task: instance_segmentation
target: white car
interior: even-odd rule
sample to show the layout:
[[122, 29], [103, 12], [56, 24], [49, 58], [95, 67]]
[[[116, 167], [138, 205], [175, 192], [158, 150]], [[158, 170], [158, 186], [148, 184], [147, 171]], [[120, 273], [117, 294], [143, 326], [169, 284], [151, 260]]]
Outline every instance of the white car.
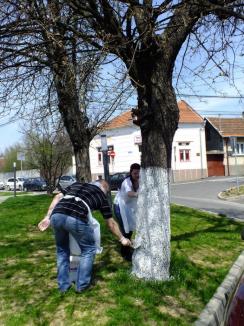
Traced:
[[[26, 180], [27, 179], [19, 177], [17, 178], [16, 179], [16, 190], [23, 190], [23, 185]], [[7, 190], [14, 190], [14, 178], [11, 178], [7, 180], [6, 187]]]
[[58, 185], [57, 183], [58, 188], [62, 187], [60, 188], [64, 189], [69, 186], [75, 182], [76, 182], [76, 178], [72, 176], [66, 175], [61, 176], [58, 180]]
[[2, 190], [6, 187], [5, 186], [4, 182], [0, 181], [0, 190]]

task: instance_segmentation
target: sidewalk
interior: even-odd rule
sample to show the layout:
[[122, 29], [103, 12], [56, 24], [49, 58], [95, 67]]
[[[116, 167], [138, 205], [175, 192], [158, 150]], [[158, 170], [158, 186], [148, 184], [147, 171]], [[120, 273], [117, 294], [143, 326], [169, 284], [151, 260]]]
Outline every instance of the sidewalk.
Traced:
[[6, 200], [11, 197], [14, 197], [12, 196], [0, 196], [0, 204]]

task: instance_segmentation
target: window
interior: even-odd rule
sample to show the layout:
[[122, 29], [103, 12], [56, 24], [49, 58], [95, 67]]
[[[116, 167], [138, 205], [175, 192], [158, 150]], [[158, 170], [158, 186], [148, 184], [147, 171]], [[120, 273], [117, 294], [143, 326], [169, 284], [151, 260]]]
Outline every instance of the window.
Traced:
[[189, 146], [190, 144], [190, 142], [178, 142], [178, 145], [181, 146]]
[[190, 150], [188, 149], [180, 149], [179, 152], [180, 156], [180, 160], [181, 162], [185, 162], [190, 161]]
[[102, 154], [100, 151], [98, 154], [98, 164], [101, 165], [102, 165]]
[[[98, 153], [98, 165], [102, 165], [103, 164], [103, 160], [102, 149], [101, 147], [97, 147]], [[114, 145], [109, 145], [108, 148], [108, 152], [113, 151], [114, 151]], [[108, 162], [110, 165], [111, 161], [110, 155], [108, 155], [108, 156]]]
[[244, 155], [244, 143], [237, 143], [236, 146], [236, 154], [239, 155]]

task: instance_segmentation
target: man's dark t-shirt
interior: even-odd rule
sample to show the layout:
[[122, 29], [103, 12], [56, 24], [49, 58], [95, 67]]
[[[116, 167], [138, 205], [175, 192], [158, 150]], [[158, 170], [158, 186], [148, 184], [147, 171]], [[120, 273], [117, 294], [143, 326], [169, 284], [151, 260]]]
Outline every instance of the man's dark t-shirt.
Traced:
[[52, 214], [59, 213], [71, 216], [82, 220], [88, 223], [87, 213], [88, 215], [88, 210], [86, 206], [83, 202], [76, 199], [75, 197], [78, 197], [84, 201], [89, 207], [91, 211], [96, 210], [100, 210], [104, 218], [107, 219], [112, 217], [112, 213], [107, 199], [105, 195], [101, 189], [97, 186], [92, 184], [86, 183], [82, 184], [77, 181], [62, 191], [65, 196], [74, 196], [71, 198], [62, 198], [55, 207]]

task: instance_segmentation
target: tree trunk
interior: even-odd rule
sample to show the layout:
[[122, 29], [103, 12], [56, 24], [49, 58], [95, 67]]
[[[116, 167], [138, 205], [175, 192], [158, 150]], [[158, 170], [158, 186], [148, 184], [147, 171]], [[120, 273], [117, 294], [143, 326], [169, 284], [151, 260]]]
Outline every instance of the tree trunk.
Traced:
[[73, 147], [76, 163], [76, 177], [78, 181], [83, 182], [91, 181], [90, 161], [89, 156], [89, 147], [91, 139], [91, 135], [90, 130], [88, 126], [88, 119], [85, 114], [85, 113], [81, 111], [78, 98], [76, 91], [75, 79], [74, 75], [69, 71], [72, 70], [67, 67], [65, 74], [65, 78], [61, 78], [57, 74], [55, 79], [58, 96], [58, 107], [61, 114], [64, 125], [69, 135]]
[[142, 165], [140, 177], [140, 186], [138, 202], [135, 245], [132, 273], [140, 278], [155, 280], [165, 280], [169, 279], [170, 255], [170, 205], [169, 184], [171, 164], [171, 153], [173, 137], [178, 124], [179, 112], [174, 92], [171, 84], [171, 80], [170, 76], [164, 76], [162, 72], [161, 64], [157, 67], [151, 67], [149, 72], [144, 65], [144, 70], [146, 76], [142, 82], [145, 87], [138, 88], [138, 109], [135, 113], [137, 117], [136, 124], [140, 125], [142, 137]]
[[76, 178], [81, 182], [90, 182], [91, 180], [90, 164], [89, 151], [90, 140], [88, 140], [86, 145], [84, 143], [82, 148], [78, 148], [74, 146], [74, 152], [76, 164]]

